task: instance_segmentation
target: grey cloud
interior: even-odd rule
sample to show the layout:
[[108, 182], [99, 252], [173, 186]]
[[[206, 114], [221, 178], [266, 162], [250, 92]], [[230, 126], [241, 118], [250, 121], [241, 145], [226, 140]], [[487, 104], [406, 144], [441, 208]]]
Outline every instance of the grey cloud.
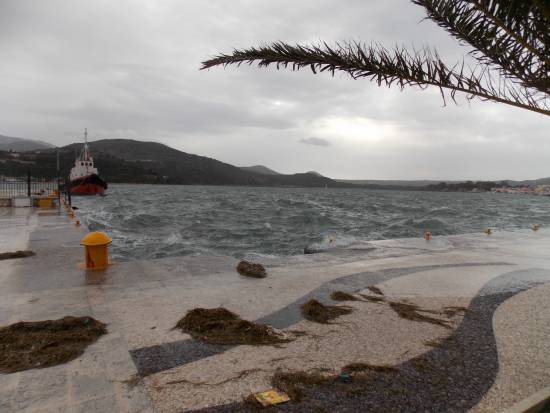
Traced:
[[316, 137], [312, 137], [308, 138], [304, 138], [300, 140], [300, 143], [307, 145], [311, 145], [315, 146], [326, 147], [330, 146], [330, 142], [328, 140]]
[[[357, 178], [462, 178], [465, 174], [464, 165], [469, 164], [469, 174], [484, 178], [519, 178], [550, 174], [542, 160], [550, 157], [548, 138], [549, 119], [493, 103], [465, 100], [457, 95], [460, 105], [444, 107], [438, 92], [380, 88], [366, 80], [352, 80], [348, 75], [283, 71], [246, 67], [199, 71], [200, 62], [216, 53], [277, 40], [293, 42], [335, 42], [345, 40], [377, 41], [386, 45], [432, 45], [451, 63], [468, 51], [431, 22], [423, 21], [423, 11], [406, 0], [366, 3], [362, 0], [347, 0], [344, 5], [332, 0], [231, 1], [197, 0], [155, 2], [146, 0], [95, 1], [55, 0], [0, 0], [0, 91], [0, 134], [46, 140], [58, 145], [70, 143], [87, 126], [93, 136], [116, 137], [126, 130], [144, 140], [159, 140], [184, 151], [198, 153], [239, 165], [261, 163], [284, 172], [317, 170], [327, 176]], [[328, 118], [351, 122], [364, 119], [374, 128], [388, 127], [397, 132], [375, 144], [357, 138], [350, 142], [346, 128], [326, 134], [323, 126]], [[305, 144], [314, 145], [330, 139], [330, 150], [313, 151]], [[460, 161], [473, 158], [485, 160], [477, 164]], [[378, 130], [370, 130], [366, 137], [378, 136]], [[530, 162], [517, 162], [518, 154]]]

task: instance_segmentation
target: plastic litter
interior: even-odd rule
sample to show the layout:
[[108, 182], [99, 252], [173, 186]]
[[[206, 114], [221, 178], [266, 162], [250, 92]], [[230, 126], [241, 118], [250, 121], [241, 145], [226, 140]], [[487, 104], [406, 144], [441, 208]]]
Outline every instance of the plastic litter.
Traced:
[[284, 403], [290, 401], [290, 397], [285, 393], [276, 389], [270, 389], [265, 391], [257, 393], [254, 396], [261, 405], [265, 407], [278, 404]]

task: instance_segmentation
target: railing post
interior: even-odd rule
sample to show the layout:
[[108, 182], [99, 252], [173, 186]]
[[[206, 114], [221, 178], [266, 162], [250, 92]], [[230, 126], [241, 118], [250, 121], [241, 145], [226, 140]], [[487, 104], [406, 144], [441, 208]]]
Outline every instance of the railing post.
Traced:
[[27, 173], [27, 196], [30, 197], [31, 195], [31, 174], [29, 170]]
[[58, 204], [59, 209], [61, 206], [61, 180], [58, 174], [57, 179], [57, 186]]

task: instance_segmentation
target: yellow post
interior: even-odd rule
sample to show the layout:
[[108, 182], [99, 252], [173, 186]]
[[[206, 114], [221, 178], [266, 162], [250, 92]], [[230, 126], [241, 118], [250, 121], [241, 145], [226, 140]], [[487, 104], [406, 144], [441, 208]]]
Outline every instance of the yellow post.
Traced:
[[108, 267], [109, 263], [108, 254], [108, 246], [113, 240], [103, 232], [91, 232], [81, 239], [81, 243], [85, 248], [85, 261], [86, 269], [93, 270], [102, 270]]
[[52, 208], [53, 206], [53, 199], [49, 197], [44, 197], [46, 198], [39, 198], [39, 207], [42, 208]]
[[426, 231], [424, 235], [424, 239], [427, 241], [431, 240], [432, 237], [431, 232], [427, 231]]

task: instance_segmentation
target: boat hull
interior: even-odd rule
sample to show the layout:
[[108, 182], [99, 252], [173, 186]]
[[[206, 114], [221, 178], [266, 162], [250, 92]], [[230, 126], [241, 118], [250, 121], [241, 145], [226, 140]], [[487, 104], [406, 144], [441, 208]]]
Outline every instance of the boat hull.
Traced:
[[96, 174], [93, 174], [88, 176], [79, 178], [71, 181], [70, 184], [70, 193], [73, 195], [103, 195], [107, 188], [107, 184]]

